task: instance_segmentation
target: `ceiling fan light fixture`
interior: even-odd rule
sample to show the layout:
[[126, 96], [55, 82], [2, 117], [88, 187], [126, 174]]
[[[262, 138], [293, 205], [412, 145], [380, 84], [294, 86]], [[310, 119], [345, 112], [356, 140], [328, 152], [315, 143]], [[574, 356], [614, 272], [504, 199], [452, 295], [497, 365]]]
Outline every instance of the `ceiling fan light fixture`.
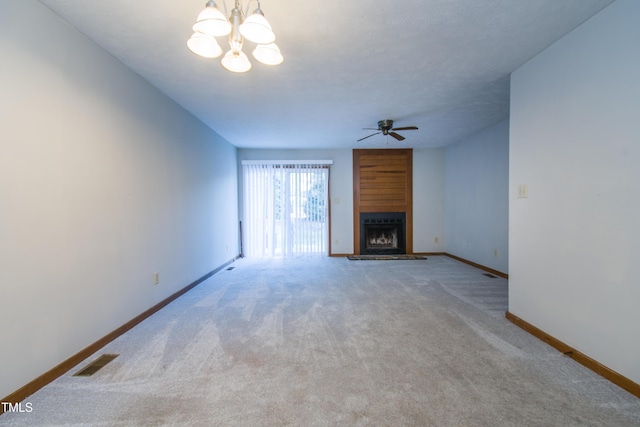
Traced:
[[255, 59], [262, 63], [266, 65], [277, 65], [281, 64], [284, 60], [284, 58], [280, 51], [278, 47], [275, 43], [271, 43], [265, 45], [259, 44], [252, 53]]
[[252, 15], [248, 16], [239, 27], [240, 31], [243, 37], [257, 44], [269, 44], [275, 41], [275, 36], [270, 25], [266, 19], [259, 5]]
[[229, 50], [225, 55], [221, 61], [222, 66], [229, 71], [237, 73], [242, 73], [246, 72], [250, 70], [252, 66], [247, 56], [244, 52], [240, 51], [234, 52], [233, 50]]
[[228, 20], [217, 7], [214, 1], [209, 0], [206, 4], [205, 8], [199, 14], [193, 27], [194, 32], [204, 33], [215, 37], [228, 35], [231, 31], [231, 25]]
[[188, 47], [193, 53], [205, 58], [218, 58], [222, 53], [222, 49], [214, 37], [203, 33], [196, 32], [188, 39], [187, 44]]

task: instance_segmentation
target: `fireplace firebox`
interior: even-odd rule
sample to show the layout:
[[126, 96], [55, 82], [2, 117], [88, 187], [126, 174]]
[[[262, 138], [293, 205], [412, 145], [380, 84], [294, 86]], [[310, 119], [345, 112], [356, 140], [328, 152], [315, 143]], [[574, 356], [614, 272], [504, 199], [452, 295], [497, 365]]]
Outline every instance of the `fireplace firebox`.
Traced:
[[403, 212], [377, 212], [375, 213], [360, 213], [360, 254], [367, 255], [394, 254], [406, 254], [406, 249], [405, 237], [406, 231], [406, 214]]

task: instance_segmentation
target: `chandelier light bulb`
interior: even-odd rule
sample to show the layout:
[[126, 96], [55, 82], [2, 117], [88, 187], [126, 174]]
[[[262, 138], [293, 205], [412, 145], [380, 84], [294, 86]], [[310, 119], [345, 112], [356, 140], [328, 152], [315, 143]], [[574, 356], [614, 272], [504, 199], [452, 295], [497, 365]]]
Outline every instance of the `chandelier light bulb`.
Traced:
[[222, 66], [226, 69], [232, 72], [239, 73], [243, 73], [249, 71], [252, 67], [250, 62], [246, 54], [242, 51], [234, 52], [233, 50], [229, 50], [225, 55], [221, 61]]
[[194, 53], [202, 57], [207, 58], [215, 58], [219, 57], [222, 53], [222, 49], [214, 37], [206, 34], [196, 32], [188, 39], [187, 44], [188, 48]]
[[205, 9], [201, 11], [197, 18], [196, 22], [193, 26], [194, 32], [204, 33], [215, 37], [228, 35], [231, 31], [231, 25], [227, 19], [217, 7], [214, 1], [209, 0], [206, 4]]
[[279, 47], [274, 43], [265, 45], [259, 44], [256, 48], [252, 53], [255, 59], [264, 64], [269, 65], [277, 65], [281, 64], [284, 60], [283, 56], [280, 51]]

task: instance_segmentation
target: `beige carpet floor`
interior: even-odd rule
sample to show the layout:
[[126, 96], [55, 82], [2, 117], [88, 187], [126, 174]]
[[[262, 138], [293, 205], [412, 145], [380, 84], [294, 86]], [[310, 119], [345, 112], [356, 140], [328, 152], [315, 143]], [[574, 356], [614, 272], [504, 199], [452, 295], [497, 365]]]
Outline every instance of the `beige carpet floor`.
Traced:
[[[351, 261], [345, 258], [319, 258], [272, 260], [240, 260], [225, 269], [116, 340], [65, 375], [26, 399], [34, 407], [31, 413], [6, 413], [0, 416], [0, 425], [7, 426], [369, 426], [640, 426], [640, 400], [610, 383], [505, 320], [508, 282], [504, 279], [485, 277], [481, 271], [446, 257], [434, 256], [424, 260]], [[77, 377], [72, 374], [103, 353], [118, 353], [118, 357], [91, 377]]]

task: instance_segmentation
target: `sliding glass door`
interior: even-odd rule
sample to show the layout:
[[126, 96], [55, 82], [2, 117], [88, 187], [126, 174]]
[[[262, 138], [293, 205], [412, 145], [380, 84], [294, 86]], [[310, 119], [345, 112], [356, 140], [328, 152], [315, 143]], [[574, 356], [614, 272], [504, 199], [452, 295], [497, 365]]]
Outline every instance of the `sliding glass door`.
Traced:
[[243, 162], [243, 252], [248, 257], [280, 257], [291, 256], [324, 255], [328, 254], [328, 185], [329, 169], [328, 164], [275, 162], [277, 163]]

